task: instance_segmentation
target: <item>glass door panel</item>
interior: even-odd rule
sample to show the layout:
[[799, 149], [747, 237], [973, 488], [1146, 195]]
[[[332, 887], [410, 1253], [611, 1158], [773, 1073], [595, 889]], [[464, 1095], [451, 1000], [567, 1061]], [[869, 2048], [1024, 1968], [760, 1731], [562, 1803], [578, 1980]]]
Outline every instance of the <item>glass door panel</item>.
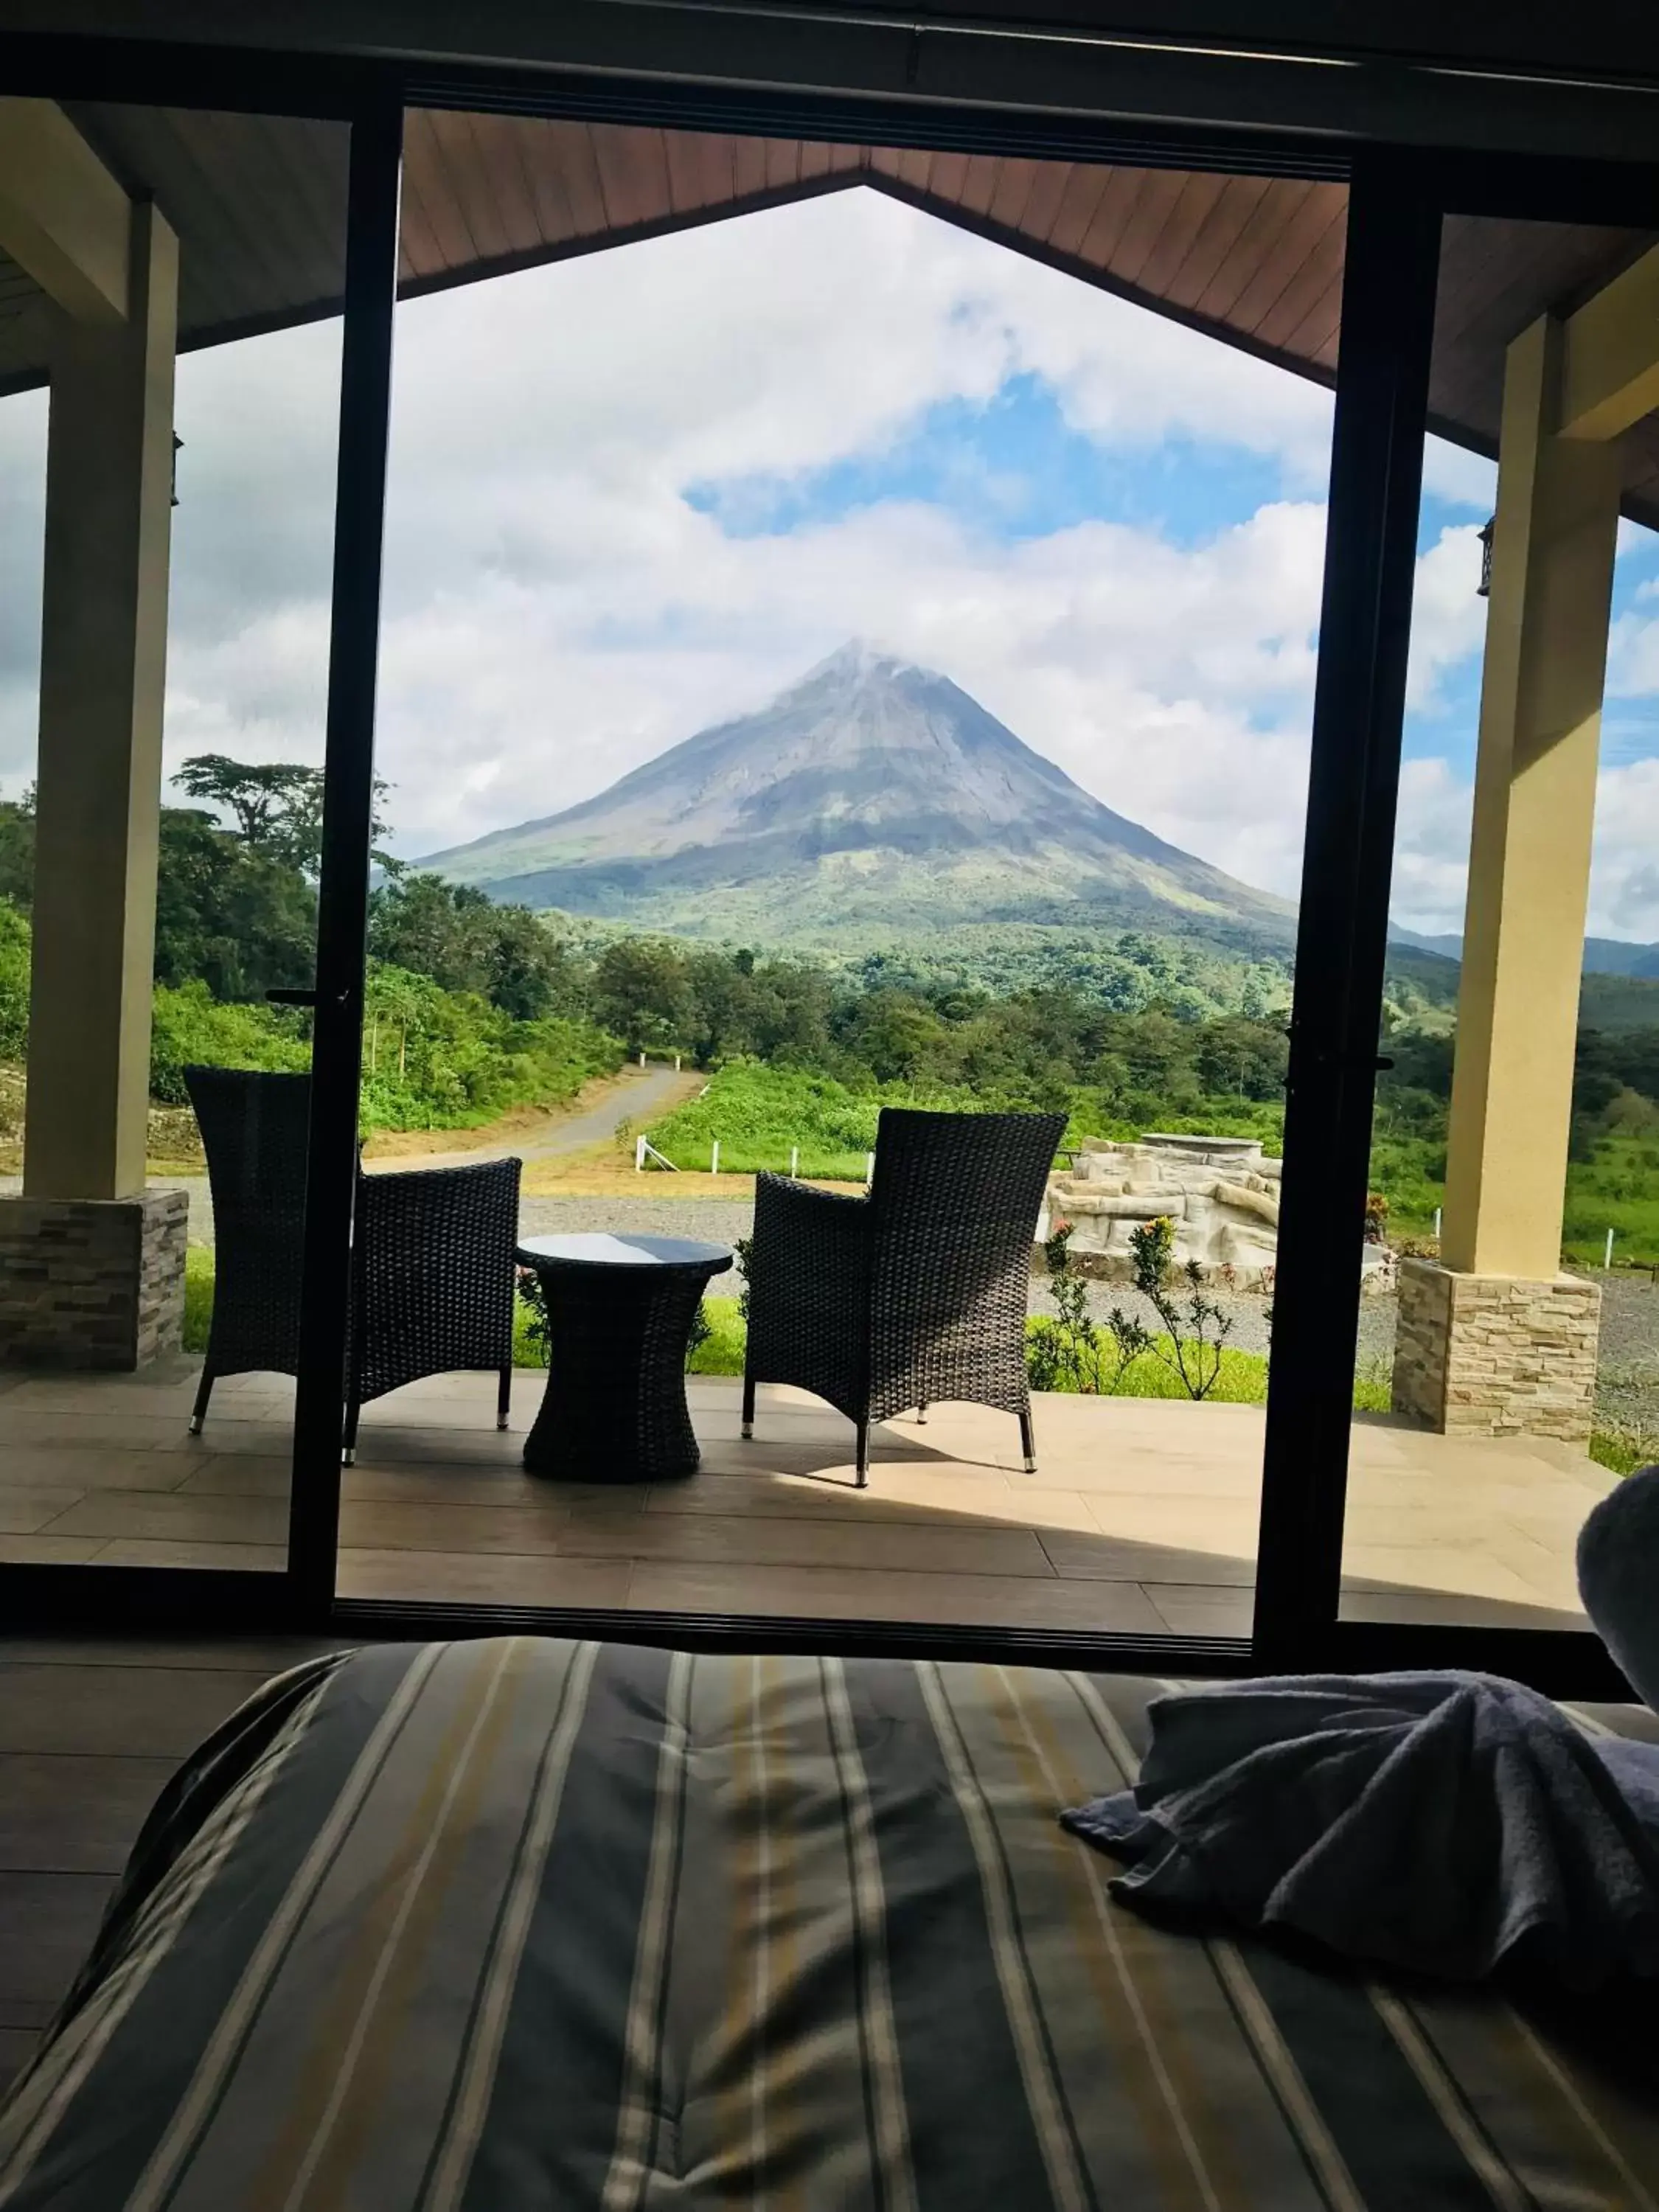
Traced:
[[[763, 1174], [849, 1198], [881, 1182], [881, 1108], [1055, 1113], [1064, 1127], [1012, 1337], [1036, 1389], [1034, 1472], [1007, 1395], [954, 1370], [878, 1414], [861, 1489], [854, 1423], [825, 1398], [830, 1371], [763, 1372], [744, 1438], [743, 1277], [711, 1281], [687, 1389], [702, 1463], [688, 1480], [620, 1480], [629, 1452], [555, 1480], [521, 1464], [546, 1374], [538, 1315], [521, 1308], [508, 1430], [483, 1363], [396, 1389], [368, 1411], [343, 1498], [343, 1594], [1168, 1633], [1249, 1631], [1283, 1079], [1347, 194], [1340, 185], [969, 158], [531, 118], [409, 114], [377, 756], [393, 857], [373, 912], [362, 1100], [370, 1175], [521, 1158], [523, 1232], [746, 1242]], [[966, 1187], [951, 1202], [964, 1242], [1003, 1194]], [[1153, 1297], [1134, 1285], [1137, 1234], [1151, 1239]]]
[[1573, 318], [1650, 246], [1644, 234], [1586, 226], [1448, 216], [1441, 257], [1406, 728], [1375, 1118], [1341, 1604], [1343, 1620], [1459, 1626], [1579, 1628], [1573, 1543], [1586, 1511], [1656, 1431], [1652, 1218], [1659, 1219], [1659, 1091], [1647, 1042], [1659, 1030], [1650, 818], [1656, 748], [1650, 605], [1659, 582], [1645, 422], [1610, 438], [1593, 414], [1555, 434], [1583, 398], [1562, 363], [1589, 328]]
[[311, 1029], [316, 914], [338, 409], [349, 131], [343, 125], [101, 103], [47, 112], [126, 195], [133, 249], [124, 321], [30, 296], [30, 314], [4, 324], [8, 377], [51, 386], [0, 399], [0, 460], [23, 496], [6, 501], [9, 559], [45, 564], [45, 611], [26, 654], [27, 592], [15, 604], [0, 747], [0, 1054], [6, 1195], [0, 1556], [24, 1564], [282, 1571], [287, 1559]]

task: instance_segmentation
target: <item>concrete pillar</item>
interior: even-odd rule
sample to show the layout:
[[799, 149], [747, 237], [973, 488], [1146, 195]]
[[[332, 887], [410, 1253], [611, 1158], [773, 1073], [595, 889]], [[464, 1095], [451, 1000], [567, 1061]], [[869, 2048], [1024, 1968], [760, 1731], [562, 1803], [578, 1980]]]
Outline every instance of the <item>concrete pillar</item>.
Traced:
[[1564, 326], [1547, 317], [1522, 333], [1510, 348], [1506, 375], [1443, 1231], [1443, 1260], [1458, 1270], [1544, 1279], [1558, 1269], [1620, 477], [1620, 447], [1555, 435]]
[[[1588, 1435], [1593, 1396], [1597, 1298], [1592, 1287], [1559, 1274], [1559, 1252], [1620, 474], [1618, 442], [1559, 434], [1566, 325], [1547, 316], [1516, 337], [1507, 356], [1440, 1267], [1403, 1271], [1394, 1403], [1444, 1428]], [[1543, 1389], [1551, 1374], [1559, 1374], [1573, 1405]]]
[[153, 205], [132, 208], [129, 314], [120, 322], [56, 316], [49, 424], [31, 1013], [24, 1164], [25, 1195], [45, 1200], [107, 1200], [131, 1198], [143, 1190], [167, 621], [178, 279], [177, 240]]
[[131, 1368], [179, 1348], [183, 1313], [187, 1202], [183, 1192], [145, 1191], [145, 1150], [167, 624], [179, 254], [173, 233], [151, 204], [128, 203], [60, 112], [46, 103], [4, 102], [0, 231], [53, 297], [31, 1000], [22, 1197], [0, 1203], [0, 1366]]

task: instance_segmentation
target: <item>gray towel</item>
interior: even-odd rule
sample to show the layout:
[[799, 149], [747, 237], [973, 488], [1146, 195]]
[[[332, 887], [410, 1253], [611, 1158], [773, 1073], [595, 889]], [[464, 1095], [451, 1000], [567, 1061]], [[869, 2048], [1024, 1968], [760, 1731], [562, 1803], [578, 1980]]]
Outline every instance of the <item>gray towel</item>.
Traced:
[[1167, 1697], [1150, 1705], [1154, 1735], [1136, 1788], [1062, 1814], [1065, 1826], [1130, 1864], [1110, 1885], [1124, 1901], [1143, 1909], [1299, 1935], [1356, 1960], [1467, 1981], [1510, 1966], [1583, 1990], [1623, 1975], [1659, 1972], [1659, 1747], [1586, 1738], [1552, 1702], [1513, 1681], [1462, 1672], [1267, 1678]]

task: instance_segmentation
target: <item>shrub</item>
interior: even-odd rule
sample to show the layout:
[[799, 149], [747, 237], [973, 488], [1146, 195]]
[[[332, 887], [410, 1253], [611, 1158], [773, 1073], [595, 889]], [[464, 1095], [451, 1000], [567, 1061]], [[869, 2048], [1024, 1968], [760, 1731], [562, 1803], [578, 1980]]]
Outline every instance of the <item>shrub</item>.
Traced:
[[191, 1063], [284, 1073], [309, 1070], [311, 1054], [302, 1015], [262, 1005], [227, 1004], [214, 1000], [204, 982], [196, 981], [175, 988], [160, 986], [155, 988], [151, 1035], [150, 1085], [152, 1096], [162, 1103], [182, 1106], [189, 1102], [182, 1071]]
[[25, 1052], [27, 1037], [31, 945], [31, 933], [27, 918], [9, 900], [0, 897], [0, 1058], [21, 1059]]

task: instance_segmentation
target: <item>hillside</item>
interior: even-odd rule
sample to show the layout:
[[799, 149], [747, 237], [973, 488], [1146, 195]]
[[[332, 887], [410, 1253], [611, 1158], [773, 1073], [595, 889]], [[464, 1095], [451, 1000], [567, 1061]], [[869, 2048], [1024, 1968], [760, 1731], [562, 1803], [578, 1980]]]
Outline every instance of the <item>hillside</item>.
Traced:
[[[1593, 937], [1585, 939], [1583, 964], [1583, 975], [1659, 981], [1659, 945]], [[1390, 945], [1429, 951], [1455, 961], [1461, 959], [1462, 937], [1460, 933], [1426, 934], [1397, 923], [1389, 924]]]
[[1292, 945], [1293, 909], [1166, 842], [1097, 800], [945, 677], [851, 642], [761, 710], [698, 732], [580, 805], [427, 857], [419, 864], [506, 899], [695, 936], [850, 949], [914, 941], [969, 925], [1139, 931], [1199, 941], [1235, 957], [1285, 958]]

